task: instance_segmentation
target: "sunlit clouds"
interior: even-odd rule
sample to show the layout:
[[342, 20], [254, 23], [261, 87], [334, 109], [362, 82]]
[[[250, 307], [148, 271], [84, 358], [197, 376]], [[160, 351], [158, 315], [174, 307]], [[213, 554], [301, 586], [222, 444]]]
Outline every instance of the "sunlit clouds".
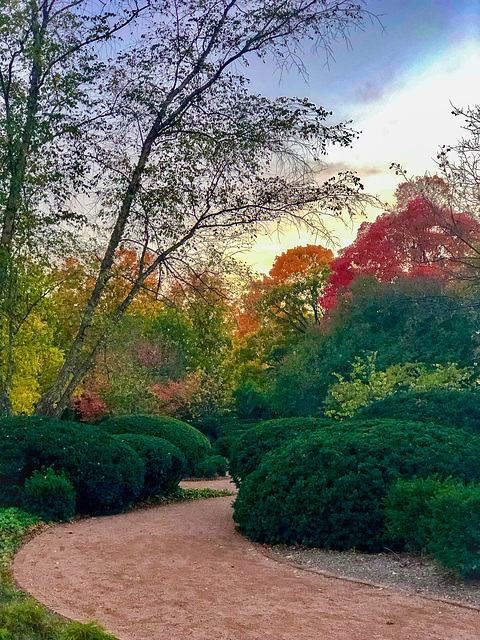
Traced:
[[[327, 160], [329, 167], [317, 177], [321, 181], [337, 171], [352, 170], [357, 171], [369, 193], [377, 195], [382, 202], [391, 203], [400, 179], [390, 168], [392, 163], [399, 163], [410, 176], [436, 173], [436, 155], [441, 145], [455, 143], [462, 135], [462, 120], [452, 115], [452, 105], [459, 107], [473, 106], [478, 100], [478, 88], [480, 84], [480, 52], [477, 41], [472, 35], [473, 25], [468, 34], [452, 34], [450, 38], [436, 41], [427, 46], [425, 42], [418, 42], [418, 57], [407, 56], [408, 65], [401, 68], [390, 61], [389, 46], [396, 47], [398, 42], [389, 42], [389, 33], [372, 36], [380, 50], [371, 50], [372, 59], [368, 60], [360, 42], [362, 59], [357, 70], [362, 73], [349, 86], [345, 86], [345, 79], [338, 80], [334, 62], [327, 72], [323, 66], [318, 70], [318, 77], [309, 67], [309, 86], [304, 87], [305, 94], [335, 112], [332, 121], [351, 119], [353, 128], [362, 133], [351, 148], [330, 148]], [[261, 272], [268, 271], [275, 256], [293, 246], [315, 242], [315, 237], [295, 229], [286, 229], [270, 238], [261, 237], [245, 260]], [[337, 238], [339, 245], [345, 245], [352, 241], [362, 220], [358, 219], [346, 226], [339, 221], [326, 220], [326, 226]], [[280, 86], [274, 85], [279, 94], [290, 93], [288, 75]], [[350, 55], [355, 62], [355, 41], [349, 52], [342, 51], [340, 68], [345, 65], [345, 56]], [[443, 31], [433, 27], [431, 33], [441, 38]], [[370, 210], [367, 217], [372, 219], [382, 211]], [[299, 78], [292, 75], [292, 83], [298, 91]], [[333, 78], [329, 86], [325, 82], [326, 73]]]

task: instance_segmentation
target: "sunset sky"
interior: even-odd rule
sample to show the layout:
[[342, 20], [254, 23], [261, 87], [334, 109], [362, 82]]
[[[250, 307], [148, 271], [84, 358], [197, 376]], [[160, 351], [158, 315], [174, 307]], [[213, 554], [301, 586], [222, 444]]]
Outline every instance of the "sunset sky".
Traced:
[[[392, 162], [399, 162], [411, 176], [435, 172], [435, 159], [439, 146], [456, 142], [462, 135], [460, 119], [453, 116], [451, 103], [461, 108], [480, 102], [480, 0], [369, 0], [367, 7], [373, 13], [379, 15], [384, 29], [375, 21], [365, 23], [365, 31], [350, 33], [350, 46], [341, 40], [334, 45], [334, 58], [326, 65], [324, 56], [305, 50], [305, 61], [308, 74], [308, 85], [295, 69], [280, 76], [273, 65], [254, 63], [248, 69], [252, 90], [271, 97], [282, 95], [305, 96], [335, 113], [332, 121], [352, 119], [354, 128], [363, 133], [351, 149], [331, 148], [327, 158], [329, 169], [319, 179], [345, 169], [357, 170], [368, 192], [377, 195], [385, 202], [390, 202], [399, 179], [389, 168]], [[268, 271], [275, 256], [293, 246], [323, 241], [299, 233], [295, 230], [287, 230], [282, 236], [263, 237], [249, 254], [241, 257], [259, 271]], [[349, 231], [341, 224], [330, 225], [342, 244], [346, 245], [354, 239], [359, 219]], [[381, 212], [375, 210], [368, 216], [373, 218]]]

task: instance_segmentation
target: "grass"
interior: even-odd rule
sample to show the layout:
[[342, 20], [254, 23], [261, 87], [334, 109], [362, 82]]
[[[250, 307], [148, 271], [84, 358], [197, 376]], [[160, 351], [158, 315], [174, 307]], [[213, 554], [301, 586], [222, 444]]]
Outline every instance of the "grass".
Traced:
[[[107, 633], [101, 626], [94, 622], [84, 624], [73, 621], [67, 621], [52, 613], [25, 593], [18, 590], [15, 586], [12, 573], [12, 561], [15, 552], [23, 542], [45, 529], [47, 525], [34, 516], [16, 508], [0, 508], [0, 640], [117, 640], [114, 636]], [[173, 494], [159, 498], [153, 498], [143, 505], [145, 507], [235, 495], [227, 490], [201, 489], [178, 489]]]
[[219, 490], [209, 488], [197, 489], [186, 489], [178, 488], [178, 491], [165, 498], [167, 503], [179, 502], [183, 502], [222, 497], [234, 496], [236, 494], [227, 489]]

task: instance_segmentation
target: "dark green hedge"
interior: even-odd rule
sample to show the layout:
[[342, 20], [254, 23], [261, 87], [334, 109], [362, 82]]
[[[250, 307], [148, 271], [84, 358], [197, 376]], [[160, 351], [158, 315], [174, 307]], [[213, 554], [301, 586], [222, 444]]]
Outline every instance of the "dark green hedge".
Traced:
[[85, 424], [42, 418], [20, 418], [0, 419], [0, 503], [9, 506], [21, 503], [21, 493], [26, 479], [32, 476], [34, 471], [49, 467], [59, 472], [63, 471], [75, 488], [77, 499], [76, 508], [79, 513], [99, 514], [117, 511], [134, 501], [139, 494], [143, 485], [145, 469], [142, 460], [131, 448], [98, 428]]
[[480, 438], [447, 426], [397, 421], [366, 420], [326, 426], [308, 436], [301, 436], [289, 444], [267, 454], [257, 469], [247, 476], [241, 484], [235, 504], [234, 516], [242, 532], [259, 542], [275, 543], [293, 543], [337, 549], [357, 548], [368, 551], [380, 551], [389, 540], [385, 530], [384, 498], [400, 476], [426, 476], [437, 474], [442, 477], [452, 476], [467, 482], [480, 479]]
[[152, 496], [164, 495], [173, 490], [184, 476], [186, 467], [186, 459], [180, 449], [165, 439], [137, 434], [117, 434], [112, 437], [118, 439], [136, 452], [145, 465], [145, 477], [142, 489], [137, 500], [144, 500]]
[[175, 418], [134, 415], [105, 419], [97, 426], [110, 434], [123, 434], [127, 433], [154, 436], [165, 439], [179, 448], [186, 458], [187, 467], [185, 471], [186, 476], [193, 473], [196, 465], [209, 453], [211, 447], [207, 438], [195, 428]]
[[237, 420], [229, 420], [222, 423], [218, 430], [218, 439], [212, 444], [212, 453], [222, 456], [230, 460], [232, 447], [238, 438], [246, 431], [258, 423], [239, 419]]
[[424, 392], [400, 392], [365, 407], [356, 414], [355, 418], [382, 418], [432, 422], [440, 424], [445, 424], [469, 430], [480, 434], [480, 393], [467, 390], [439, 389]]
[[286, 418], [270, 420], [260, 423], [252, 427], [235, 439], [230, 448], [230, 474], [238, 487], [246, 476], [254, 471], [259, 465], [265, 454], [293, 440], [299, 436], [313, 432], [326, 426], [332, 425], [333, 420], [314, 418]]
[[212, 478], [218, 476], [226, 476], [228, 468], [228, 462], [225, 457], [218, 455], [212, 455], [204, 458], [197, 466], [195, 470], [195, 477], [200, 478]]
[[76, 493], [73, 485], [63, 471], [57, 473], [51, 468], [40, 471], [36, 470], [31, 477], [26, 479], [22, 494], [22, 505], [26, 511], [35, 515], [46, 522], [55, 521], [68, 521], [76, 514]]
[[387, 531], [396, 544], [418, 552], [424, 552], [433, 556], [444, 566], [464, 578], [480, 577], [480, 485], [466, 485], [451, 478], [443, 481], [436, 478], [417, 478], [409, 480], [401, 479], [390, 491], [385, 501], [386, 523]]

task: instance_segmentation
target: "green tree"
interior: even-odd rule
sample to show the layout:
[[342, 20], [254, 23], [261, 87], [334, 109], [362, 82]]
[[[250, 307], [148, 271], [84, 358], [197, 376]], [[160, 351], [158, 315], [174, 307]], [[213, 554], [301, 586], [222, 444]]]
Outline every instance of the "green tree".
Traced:
[[[207, 262], [255, 234], [261, 225], [295, 218], [314, 228], [320, 226], [322, 212], [355, 211], [361, 201], [359, 180], [349, 172], [318, 186], [309, 169], [308, 160], [322, 156], [328, 143], [350, 144], [355, 134], [344, 123], [326, 127], [328, 112], [303, 99], [283, 98], [273, 101], [248, 93], [245, 78], [233, 73], [234, 65], [254, 56], [274, 55], [281, 64], [288, 64], [298, 59], [293, 50], [302, 38], [312, 37], [320, 49], [328, 52], [336, 38], [348, 37], [349, 29], [362, 26], [366, 12], [362, 4], [289, 0], [279, 6], [277, 0], [179, 0], [173, 4], [152, 0], [148, 16], [142, 27], [141, 37], [122, 49], [104, 69], [96, 94], [110, 106], [107, 114], [101, 104], [91, 109], [90, 123], [95, 118], [95, 131], [88, 125], [93, 196], [99, 201], [104, 217], [100, 219], [109, 239], [76, 337], [55, 383], [36, 405], [37, 414], [58, 415], [68, 403], [70, 395], [92, 365], [108, 335], [149, 277], [158, 271], [160, 283], [169, 277], [179, 278], [202, 258]], [[127, 295], [105, 322], [97, 323], [97, 314], [120, 244], [128, 239], [140, 246], [140, 267]], [[284, 155], [297, 170], [272, 178], [273, 162]], [[147, 264], [143, 258], [150, 252], [155, 259]]]
[[391, 283], [379, 283], [375, 278], [358, 278], [350, 286], [350, 296], [343, 298], [333, 313], [326, 332], [308, 335], [288, 356], [275, 375], [275, 402], [278, 412], [287, 415], [302, 415], [322, 412], [328, 389], [338, 381], [335, 373], [347, 378], [356, 359], [377, 352], [376, 369], [384, 372], [388, 367], [410, 363], [446, 366], [454, 362], [461, 368], [476, 366], [478, 345], [478, 300], [460, 296], [453, 290], [446, 289], [444, 283], [428, 278], [401, 278]]
[[3, 408], [0, 413], [8, 414], [14, 411], [18, 413], [31, 413], [35, 403], [53, 381], [59, 367], [63, 361], [63, 351], [57, 340], [56, 331], [56, 306], [50, 295], [57, 285], [54, 272], [46, 261], [24, 256], [15, 256], [15, 281], [9, 280], [7, 293], [0, 297], [0, 385]]
[[472, 380], [474, 376], [474, 368], [459, 369], [456, 364], [426, 366], [422, 363], [409, 363], [392, 365], [384, 371], [378, 371], [375, 364], [377, 354], [373, 353], [364, 359], [356, 358], [348, 379], [338, 374], [334, 374], [339, 380], [329, 388], [328, 394], [325, 404], [325, 415], [340, 419], [354, 416], [358, 409], [368, 405], [377, 400], [381, 400], [398, 391], [405, 390], [416, 392], [423, 392], [435, 389], [461, 389], [472, 385]]
[[79, 134], [79, 126], [89, 120], [88, 112], [98, 100], [98, 96], [88, 90], [104, 66], [98, 56], [98, 46], [137, 18], [144, 9], [135, 2], [75, 0], [2, 0], [0, 17], [0, 297], [1, 311], [9, 324], [7, 332], [9, 361], [6, 372], [0, 379], [0, 414], [11, 412], [9, 395], [15, 370], [15, 337], [25, 295], [19, 288], [21, 277], [17, 267], [26, 259], [38, 256], [44, 248], [51, 254], [62, 244], [62, 236], [56, 232], [60, 226], [82, 218], [68, 205], [72, 195], [84, 192], [87, 157], [85, 153], [85, 137]]

